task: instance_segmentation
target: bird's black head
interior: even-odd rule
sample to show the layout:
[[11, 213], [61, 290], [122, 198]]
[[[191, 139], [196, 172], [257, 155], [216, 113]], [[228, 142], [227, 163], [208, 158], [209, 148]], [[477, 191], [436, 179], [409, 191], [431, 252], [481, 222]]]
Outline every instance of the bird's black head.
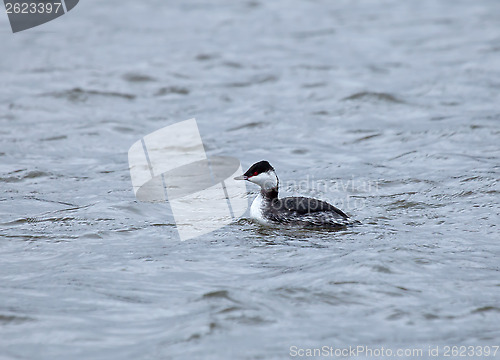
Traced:
[[279, 181], [273, 167], [266, 161], [261, 161], [254, 164], [242, 175], [234, 178], [236, 180], [246, 180], [256, 184], [260, 186], [264, 195], [269, 198], [273, 198], [277, 197], [278, 191]]
[[247, 178], [250, 178], [269, 171], [274, 169], [269, 163], [269, 162], [264, 160], [256, 163], [251, 166], [244, 174]]

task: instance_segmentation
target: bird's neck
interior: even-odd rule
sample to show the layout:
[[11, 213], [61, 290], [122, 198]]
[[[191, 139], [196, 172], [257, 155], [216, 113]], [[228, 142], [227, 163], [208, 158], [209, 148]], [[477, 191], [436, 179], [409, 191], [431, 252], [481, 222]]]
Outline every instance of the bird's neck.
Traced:
[[267, 189], [261, 188], [261, 196], [266, 200], [272, 200], [278, 198], [278, 188], [276, 187], [277, 188]]

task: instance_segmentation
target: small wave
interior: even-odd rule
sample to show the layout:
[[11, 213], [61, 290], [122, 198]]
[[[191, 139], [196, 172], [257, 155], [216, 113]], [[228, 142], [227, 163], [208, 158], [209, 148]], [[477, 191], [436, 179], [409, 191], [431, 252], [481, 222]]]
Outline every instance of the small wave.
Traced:
[[472, 313], [477, 313], [494, 312], [499, 312], [500, 314], [500, 307], [494, 306], [482, 306], [484, 307], [480, 307], [473, 310]]
[[239, 126], [228, 129], [228, 131], [235, 131], [243, 129], [252, 129], [261, 128], [267, 125], [267, 123], [265, 122], [250, 122]]
[[218, 58], [219, 56], [216, 54], [211, 54], [201, 53], [196, 56], [195, 59], [199, 61], [206, 61]]
[[252, 79], [248, 81], [235, 82], [229, 83], [224, 86], [228, 87], [248, 87], [254, 85], [277, 82], [279, 78], [277, 76], [271, 75], [266, 75], [262, 76], [257, 76]]
[[346, 97], [342, 99], [343, 101], [356, 100], [361, 100], [376, 101], [392, 103], [397, 103], [401, 104], [406, 102], [399, 99], [393, 95], [388, 93], [378, 92], [371, 92], [365, 91], [363, 92], [359, 92]]
[[23, 316], [7, 315], [1, 315], [0, 313], [0, 324], [4, 325], [7, 324], [18, 324], [30, 321], [35, 321], [35, 319], [28, 317]]
[[21, 182], [22, 181], [26, 179], [32, 179], [51, 176], [53, 174], [51, 174], [47, 172], [36, 170], [32, 171], [30, 171], [23, 175], [19, 176], [14, 176], [0, 177], [0, 182], [11, 183]]
[[177, 86], [169, 86], [167, 87], [163, 87], [158, 90], [155, 94], [155, 96], [162, 96], [170, 94], [174, 94], [187, 95], [191, 92], [188, 88]]
[[132, 100], [136, 98], [136, 96], [132, 94], [116, 92], [109, 91], [91, 90], [85, 90], [79, 87], [71, 89], [57, 92], [53, 92], [42, 95], [45, 96], [51, 96], [57, 98], [63, 98], [73, 102], [83, 102], [87, 101], [90, 97], [94, 96], [113, 97], [121, 98], [129, 100]]
[[123, 79], [129, 82], [135, 83], [150, 82], [156, 81], [156, 79], [148, 75], [139, 74], [135, 73], [128, 73], [130, 74], [125, 74], [123, 77]]
[[218, 290], [210, 292], [209, 292], [202, 295], [202, 298], [205, 299], [211, 299], [218, 298], [225, 299], [233, 301], [236, 301], [231, 298], [230, 299], [229, 292], [226, 290]]
[[326, 28], [328, 29], [324, 29], [305, 31], [297, 32], [293, 34], [293, 38], [294, 37], [298, 39], [303, 39], [315, 37], [326, 36], [332, 35], [335, 33], [335, 29], [331, 28]]

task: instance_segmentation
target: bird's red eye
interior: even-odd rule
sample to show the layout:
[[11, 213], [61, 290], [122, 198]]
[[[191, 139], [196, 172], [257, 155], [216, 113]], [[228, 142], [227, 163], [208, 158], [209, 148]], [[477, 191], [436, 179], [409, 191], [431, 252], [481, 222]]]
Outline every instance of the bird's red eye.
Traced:
[[253, 176], [259, 175], [258, 174], [258, 173], [256, 170], [253, 174]]

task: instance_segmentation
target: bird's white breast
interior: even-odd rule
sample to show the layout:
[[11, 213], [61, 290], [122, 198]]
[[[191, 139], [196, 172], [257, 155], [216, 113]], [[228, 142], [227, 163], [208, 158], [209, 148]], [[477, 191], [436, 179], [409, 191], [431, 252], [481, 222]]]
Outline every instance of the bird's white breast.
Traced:
[[255, 220], [263, 224], [266, 224], [267, 222], [263, 215], [263, 198], [261, 194], [259, 194], [254, 200], [252, 203], [250, 210], [250, 217]]

